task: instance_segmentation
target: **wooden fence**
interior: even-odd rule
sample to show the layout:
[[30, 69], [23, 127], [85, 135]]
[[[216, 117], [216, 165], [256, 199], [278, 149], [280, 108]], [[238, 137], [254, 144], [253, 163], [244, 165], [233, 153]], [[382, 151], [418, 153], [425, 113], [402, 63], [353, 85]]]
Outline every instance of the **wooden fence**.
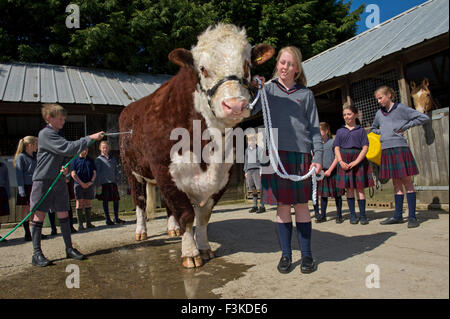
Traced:
[[432, 121], [428, 125], [413, 127], [407, 131], [407, 135], [408, 143], [413, 154], [419, 169], [419, 175], [414, 176], [414, 182], [417, 193], [417, 197], [420, 202], [431, 204], [449, 204], [449, 107], [432, 111], [431, 115]]

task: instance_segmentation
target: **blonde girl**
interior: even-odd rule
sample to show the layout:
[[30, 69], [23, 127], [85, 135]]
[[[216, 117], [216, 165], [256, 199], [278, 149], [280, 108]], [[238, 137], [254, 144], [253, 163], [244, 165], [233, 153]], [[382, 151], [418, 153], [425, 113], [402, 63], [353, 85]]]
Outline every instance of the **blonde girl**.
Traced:
[[[318, 113], [313, 93], [306, 86], [307, 82], [301, 65], [302, 57], [300, 50], [292, 45], [281, 49], [277, 57], [273, 80], [263, 86], [266, 93], [272, 122], [272, 127], [278, 131], [278, 152], [281, 161], [288, 174], [305, 175], [314, 166], [319, 174], [322, 167], [323, 146], [320, 133]], [[272, 205], [277, 205], [277, 211], [276, 222], [282, 255], [277, 268], [279, 272], [286, 273], [290, 271], [292, 259], [291, 239], [293, 230], [293, 226], [291, 214], [291, 206], [294, 207], [298, 241], [301, 248], [301, 260], [300, 269], [302, 273], [310, 273], [316, 269], [311, 250], [311, 239], [312, 227], [308, 204], [312, 194], [311, 179], [295, 182], [280, 177], [276, 174], [266, 174], [262, 173], [263, 202]], [[261, 110], [262, 105], [258, 101], [251, 114], [255, 114]], [[314, 148], [314, 158], [310, 155]]]
[[380, 223], [384, 225], [389, 224], [394, 224], [403, 222], [402, 212], [404, 197], [404, 192], [403, 188], [405, 188], [409, 212], [408, 219], [408, 228], [413, 228], [419, 226], [415, 213], [416, 205], [416, 194], [411, 176], [418, 174], [418, 169], [414, 158], [410, 150], [406, 138], [402, 135], [406, 130], [414, 126], [421, 125], [431, 120], [428, 116], [419, 112], [408, 106], [397, 102], [394, 90], [387, 86], [380, 86], [374, 93], [376, 99], [380, 107], [376, 114], [371, 128], [372, 132], [381, 135], [380, 139], [381, 143], [382, 152], [380, 168], [380, 178], [387, 179], [392, 178], [394, 188], [395, 214]]
[[[22, 206], [21, 212], [22, 214], [22, 218], [26, 217], [30, 210], [30, 197], [32, 186], [32, 177], [37, 164], [36, 155], [38, 147], [38, 138], [34, 136], [27, 136], [19, 140], [13, 163], [16, 171], [16, 177], [18, 188], [18, 192], [15, 205]], [[31, 234], [28, 220], [22, 224], [26, 235], [24, 237], [25, 241], [31, 241]]]

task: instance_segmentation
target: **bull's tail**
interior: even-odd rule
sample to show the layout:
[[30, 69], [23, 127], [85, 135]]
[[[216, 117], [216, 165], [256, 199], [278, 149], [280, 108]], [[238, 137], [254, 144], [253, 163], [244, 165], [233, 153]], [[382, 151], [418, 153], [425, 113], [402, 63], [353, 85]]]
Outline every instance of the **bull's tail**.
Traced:
[[153, 181], [155, 180], [149, 180], [151, 181], [146, 181], [146, 206], [145, 213], [146, 211], [147, 220], [151, 220], [155, 217], [156, 213], [156, 182]]

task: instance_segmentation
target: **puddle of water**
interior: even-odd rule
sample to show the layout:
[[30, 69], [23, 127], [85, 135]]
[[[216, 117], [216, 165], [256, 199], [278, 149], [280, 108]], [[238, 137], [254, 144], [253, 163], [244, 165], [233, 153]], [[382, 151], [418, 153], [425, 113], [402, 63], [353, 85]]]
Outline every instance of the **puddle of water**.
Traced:
[[[224, 285], [228, 282], [243, 276], [243, 273], [249, 269], [251, 265], [229, 263], [218, 257], [207, 262], [203, 267], [196, 269], [184, 269], [181, 265], [181, 259], [180, 242], [166, 241], [160, 242], [151, 241], [117, 248], [98, 251], [88, 256], [87, 260], [80, 261], [69, 259], [54, 261], [55, 265], [43, 268], [31, 267], [22, 273], [13, 275], [0, 279], [0, 298], [144, 298], [148, 299], [155, 298], [161, 299], [170, 298], [221, 298], [210, 291]], [[73, 271], [66, 272], [66, 267], [71, 264], [79, 265], [79, 288], [67, 288], [66, 279], [74, 274]]]

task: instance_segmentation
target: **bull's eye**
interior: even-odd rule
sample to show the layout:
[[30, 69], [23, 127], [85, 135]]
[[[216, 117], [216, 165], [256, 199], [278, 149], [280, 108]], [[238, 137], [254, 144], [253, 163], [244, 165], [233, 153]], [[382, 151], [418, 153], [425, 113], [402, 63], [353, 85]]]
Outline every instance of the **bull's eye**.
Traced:
[[244, 63], [244, 77], [247, 78], [249, 77], [249, 64], [247, 60]]
[[205, 67], [204, 66], [200, 66], [200, 70], [203, 75], [205, 78], [208, 77], [208, 73]]

